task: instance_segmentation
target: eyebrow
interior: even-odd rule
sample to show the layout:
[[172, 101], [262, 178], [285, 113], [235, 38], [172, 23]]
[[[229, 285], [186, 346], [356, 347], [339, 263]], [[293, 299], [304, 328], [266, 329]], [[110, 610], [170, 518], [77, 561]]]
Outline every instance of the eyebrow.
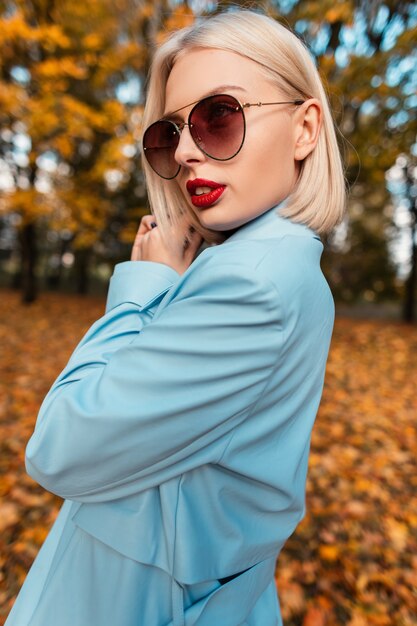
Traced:
[[162, 119], [171, 119], [173, 118], [180, 119], [180, 116], [176, 115], [177, 112], [191, 105], [196, 103], [205, 98], [214, 95], [223, 94], [227, 90], [238, 90], [247, 93], [247, 90], [240, 86], [236, 85], [229, 85], [225, 84], [219, 86], [215, 88], [203, 95], [197, 100], [171, 112], [165, 113], [162, 115]]

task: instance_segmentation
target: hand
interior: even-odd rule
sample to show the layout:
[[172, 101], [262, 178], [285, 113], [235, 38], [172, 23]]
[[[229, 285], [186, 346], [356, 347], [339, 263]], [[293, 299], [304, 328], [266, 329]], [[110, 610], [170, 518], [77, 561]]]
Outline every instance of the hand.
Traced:
[[153, 214], [142, 217], [138, 231], [132, 248], [131, 261], [137, 261], [142, 260], [162, 263], [171, 267], [180, 274], [183, 274], [193, 261], [196, 253], [203, 241], [203, 237], [193, 227], [185, 214], [180, 219], [178, 227], [170, 226], [168, 236], [169, 241], [166, 244], [157, 226], [151, 226], [156, 224]]

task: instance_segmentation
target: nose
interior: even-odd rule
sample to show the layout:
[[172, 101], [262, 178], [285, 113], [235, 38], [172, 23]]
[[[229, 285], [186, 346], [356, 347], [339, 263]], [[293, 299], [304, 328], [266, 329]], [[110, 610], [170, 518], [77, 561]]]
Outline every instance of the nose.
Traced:
[[178, 145], [174, 155], [176, 162], [182, 166], [186, 166], [192, 163], [202, 162], [206, 158], [203, 152], [197, 146], [191, 135], [188, 123], [183, 123], [180, 132], [180, 137]]

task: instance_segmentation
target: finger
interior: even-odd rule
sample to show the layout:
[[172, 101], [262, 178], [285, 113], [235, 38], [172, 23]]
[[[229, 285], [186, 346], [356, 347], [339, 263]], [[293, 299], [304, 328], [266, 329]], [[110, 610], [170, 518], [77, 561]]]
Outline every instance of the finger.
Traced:
[[[155, 227], [157, 224], [156, 220], [154, 215], [150, 214], [152, 215], [148, 215], [144, 216], [144, 223], [148, 231]], [[152, 225], [154, 224], [155, 226]]]
[[138, 232], [139, 235], [142, 235], [148, 232], [153, 229], [152, 223], [156, 224], [155, 217], [152, 215], [146, 215], [142, 217], [139, 227]]
[[140, 226], [136, 234], [134, 242], [132, 248], [132, 252], [131, 256], [132, 260], [140, 260], [142, 253], [142, 249], [144, 242], [148, 237], [151, 230], [152, 232], [152, 227], [150, 226], [153, 216], [149, 216], [147, 215], [142, 218]]

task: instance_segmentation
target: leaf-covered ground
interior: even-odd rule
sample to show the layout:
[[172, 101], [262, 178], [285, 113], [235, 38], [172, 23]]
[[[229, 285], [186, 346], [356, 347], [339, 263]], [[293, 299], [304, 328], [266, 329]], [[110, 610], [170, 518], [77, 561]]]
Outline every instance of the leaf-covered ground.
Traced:
[[[330, 351], [323, 397], [312, 438], [307, 495], [307, 514], [281, 553], [277, 567], [277, 583], [285, 626], [417, 626], [417, 328], [394, 322], [351, 320], [337, 317]], [[49, 388], [66, 363], [73, 349], [92, 322], [104, 313], [104, 301], [99, 298], [46, 294], [29, 307], [21, 306], [19, 293], [2, 289], [0, 298], [0, 625], [5, 618], [33, 560], [56, 516], [62, 501], [44, 490], [25, 474], [24, 449], [33, 429], [40, 405]]]

